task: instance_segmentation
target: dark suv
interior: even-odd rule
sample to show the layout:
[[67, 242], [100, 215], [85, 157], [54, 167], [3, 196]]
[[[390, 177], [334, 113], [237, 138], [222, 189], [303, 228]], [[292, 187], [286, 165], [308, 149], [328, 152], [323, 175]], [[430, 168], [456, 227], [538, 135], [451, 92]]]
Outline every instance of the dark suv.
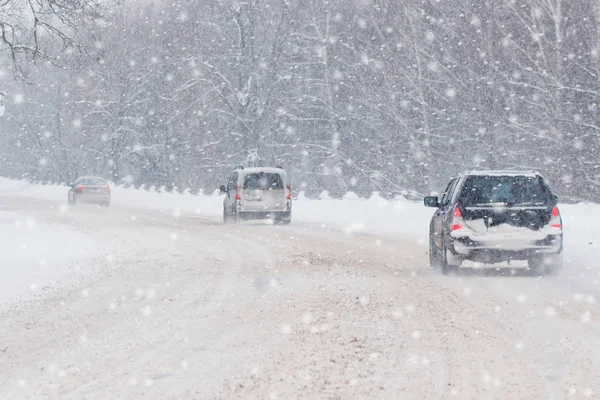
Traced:
[[430, 266], [440, 266], [445, 274], [458, 269], [464, 259], [489, 264], [519, 260], [527, 260], [529, 269], [543, 274], [562, 268], [563, 234], [562, 221], [557, 204], [557, 198], [539, 174], [531, 172], [482, 171], [463, 175], [451, 180], [441, 198], [429, 196], [424, 199], [425, 206], [437, 208], [430, 222], [429, 248]]

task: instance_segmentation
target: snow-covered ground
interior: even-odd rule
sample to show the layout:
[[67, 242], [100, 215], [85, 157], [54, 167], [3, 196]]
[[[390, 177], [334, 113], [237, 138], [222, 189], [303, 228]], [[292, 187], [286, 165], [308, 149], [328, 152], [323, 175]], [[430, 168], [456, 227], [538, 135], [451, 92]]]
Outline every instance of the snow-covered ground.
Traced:
[[[561, 205], [566, 235], [566, 267], [558, 276], [538, 277], [494, 271], [445, 276], [427, 267], [427, 229], [432, 210], [406, 200], [358, 199], [350, 194], [344, 199], [295, 200], [292, 226], [257, 224], [221, 225], [221, 196], [160, 193], [114, 187], [111, 208], [84, 205], [66, 207], [66, 187], [0, 179], [0, 238], [11, 247], [0, 259], [3, 269], [10, 255], [26, 273], [0, 276], [4, 288], [30, 296], [32, 284], [56, 287], [33, 302], [7, 303], [0, 307], [0, 398], [347, 398], [524, 399], [595, 398], [600, 391], [600, 312], [597, 301], [600, 296], [599, 235], [600, 206], [592, 204]], [[62, 284], [70, 272], [87, 263], [79, 281]]]
[[86, 268], [86, 262], [98, 256], [101, 250], [97, 243], [89, 236], [57, 224], [49, 224], [29, 215], [5, 211], [0, 211], [0, 243], [2, 251], [0, 258], [0, 304], [32, 297], [43, 294], [54, 287], [60, 280], [63, 284], [77, 279], [81, 274], [81, 268]]
[[[419, 203], [403, 199], [387, 200], [375, 193], [369, 199], [362, 199], [353, 193], [349, 193], [341, 199], [333, 199], [325, 193], [317, 199], [308, 199], [301, 192], [293, 206], [293, 223], [308, 224], [317, 227], [325, 227], [350, 233], [379, 234], [408, 236], [421, 244], [426, 243], [430, 219], [433, 211]], [[153, 188], [149, 190], [118, 187], [112, 189], [113, 204], [125, 207], [152, 210], [172, 214], [196, 215], [217, 220], [221, 218], [223, 197], [216, 191], [211, 194], [191, 195], [188, 190], [181, 193], [170, 193]], [[567, 256], [572, 262], [592, 268], [594, 265], [600, 269], [600, 264], [594, 264], [600, 257], [600, 205], [590, 203], [560, 204], [565, 230], [565, 246], [567, 250]], [[66, 203], [67, 187], [60, 185], [51, 185], [31, 184], [25, 181], [0, 178], [0, 194], [7, 194], [29, 198], [36, 198]]]
[[[363, 199], [350, 192], [342, 199], [334, 199], [324, 193], [317, 199], [309, 199], [301, 192], [294, 202], [293, 209], [293, 222], [327, 227], [352, 233], [402, 234], [423, 239], [427, 236], [428, 224], [432, 211], [421, 204], [405, 200], [387, 200], [375, 193], [369, 199]], [[221, 218], [223, 196], [217, 191], [210, 194], [193, 195], [186, 191], [182, 193], [171, 193], [152, 188], [150, 190], [118, 187], [112, 189], [112, 204], [127, 207], [138, 208], [176, 214], [199, 215], [217, 220]], [[51, 185], [31, 184], [25, 181], [0, 178], [0, 193], [27, 198], [36, 198], [66, 203], [68, 187], [60, 185]]]

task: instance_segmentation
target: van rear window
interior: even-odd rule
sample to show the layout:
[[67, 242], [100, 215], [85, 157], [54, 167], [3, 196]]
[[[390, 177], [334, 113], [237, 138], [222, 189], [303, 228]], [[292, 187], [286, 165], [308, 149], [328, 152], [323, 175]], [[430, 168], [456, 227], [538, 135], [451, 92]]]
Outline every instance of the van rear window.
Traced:
[[87, 178], [81, 178], [75, 183], [82, 185], [106, 185], [107, 181], [101, 178], [91, 177]]
[[284, 185], [282, 177], [276, 173], [253, 173], [245, 176], [244, 181], [243, 189], [254, 190], [284, 190]]
[[549, 190], [538, 177], [518, 176], [469, 176], [462, 189], [459, 200], [463, 206], [468, 207], [484, 206], [492, 204], [501, 203], [511, 206], [514, 205], [548, 205], [551, 201], [551, 194]]

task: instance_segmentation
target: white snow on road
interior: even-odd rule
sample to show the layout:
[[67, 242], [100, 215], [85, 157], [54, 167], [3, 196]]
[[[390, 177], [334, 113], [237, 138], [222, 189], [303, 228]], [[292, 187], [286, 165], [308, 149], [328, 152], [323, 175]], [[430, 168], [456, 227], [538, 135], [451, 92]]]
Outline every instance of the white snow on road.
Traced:
[[[301, 192], [293, 206], [293, 223], [306, 224], [316, 227], [325, 227], [350, 233], [365, 234], [381, 234], [409, 236], [422, 245], [427, 243], [429, 224], [433, 209], [424, 207], [421, 203], [409, 201], [405, 199], [387, 200], [375, 193], [368, 199], [360, 198], [353, 193], [349, 193], [342, 199], [333, 199], [325, 193], [318, 199], [308, 199]], [[160, 189], [151, 188], [150, 190], [118, 187], [113, 187], [113, 204], [125, 207], [153, 210], [176, 215], [198, 215], [211, 218], [217, 221], [221, 218], [223, 196], [216, 191], [211, 194], [191, 195], [188, 189], [182, 193], [170, 193]], [[600, 247], [600, 205], [589, 203], [560, 205], [565, 231], [565, 243], [567, 263], [572, 263], [578, 269], [600, 269]], [[0, 196], [3, 194], [15, 197], [36, 198], [66, 203], [68, 187], [60, 185], [52, 185], [32, 184], [25, 181], [0, 178]]]
[[[447, 276], [427, 267], [427, 229], [432, 210], [405, 200], [386, 201], [382, 197], [309, 200], [301, 196], [294, 203], [294, 223], [287, 227], [252, 224], [220, 225], [221, 196], [160, 193], [115, 187], [112, 207], [66, 206], [66, 187], [1, 180], [0, 187], [0, 239], [10, 247], [2, 259], [2, 290], [31, 294], [31, 284], [60, 287], [99, 247], [114, 259], [95, 258], [96, 276], [38, 301], [0, 305], [0, 398], [327, 398], [401, 398], [476, 399], [567, 398], [571, 392], [590, 399], [600, 391], [599, 311], [597, 301], [600, 292], [598, 258], [600, 206], [590, 204], [562, 205], [567, 265], [558, 276], [542, 277], [478, 272]], [[8, 260], [14, 260], [16, 268], [4, 268]]]
[[2, 251], [0, 258], [0, 304], [34, 297], [45, 293], [54, 288], [59, 281], [63, 282], [81, 275], [79, 270], [86, 261], [98, 255], [100, 248], [96, 242], [89, 236], [57, 224], [52, 225], [39, 220], [32, 216], [12, 212], [0, 211], [0, 240]]
[[[387, 200], [375, 192], [369, 199], [363, 199], [350, 192], [342, 199], [333, 199], [325, 193], [317, 199], [308, 199], [301, 192], [293, 204], [293, 224], [307, 229], [320, 230], [334, 230], [352, 234], [382, 235], [411, 242], [424, 254], [427, 250], [429, 223], [433, 210], [422, 205], [405, 199]], [[600, 205], [587, 203], [560, 205], [565, 231], [565, 268], [560, 277], [564, 285], [578, 292], [600, 296], [600, 229], [597, 225], [600, 220]], [[217, 222], [221, 220], [223, 196], [216, 191], [209, 195], [205, 194], [193, 195], [187, 189], [181, 193], [170, 193], [159, 188], [139, 189], [116, 186], [112, 189], [113, 205], [134, 210], [149, 210], [169, 215], [199, 216]], [[65, 204], [68, 190], [67, 186], [48, 184], [33, 184], [25, 181], [0, 178], [0, 195], [49, 200]], [[48, 257], [40, 253], [39, 258]]]

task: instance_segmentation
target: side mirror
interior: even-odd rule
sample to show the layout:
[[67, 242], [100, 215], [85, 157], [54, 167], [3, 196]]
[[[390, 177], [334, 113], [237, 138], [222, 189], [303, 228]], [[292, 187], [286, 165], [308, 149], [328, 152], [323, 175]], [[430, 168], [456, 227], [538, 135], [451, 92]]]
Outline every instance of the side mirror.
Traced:
[[557, 195], [553, 194], [552, 195], [552, 200], [554, 205], [557, 205], [559, 200]]
[[424, 198], [424, 205], [427, 207], [439, 208], [440, 204], [439, 205], [439, 200], [437, 196], [428, 196]]
[[220, 192], [222, 193], [226, 193], [227, 191], [226, 187], [224, 186], [226, 185], [221, 185], [220, 188]]

